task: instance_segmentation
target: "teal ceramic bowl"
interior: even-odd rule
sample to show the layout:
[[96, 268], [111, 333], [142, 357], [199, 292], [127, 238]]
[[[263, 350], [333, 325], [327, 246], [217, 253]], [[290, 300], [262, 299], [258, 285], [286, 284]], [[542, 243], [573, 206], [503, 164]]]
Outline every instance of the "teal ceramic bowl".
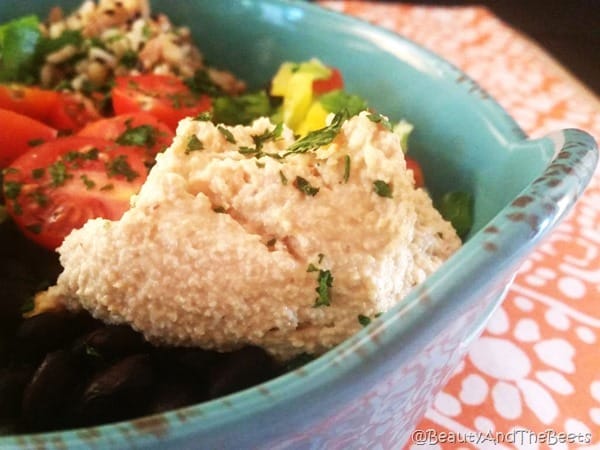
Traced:
[[[45, 434], [0, 437], [0, 448], [145, 448], [235, 449], [248, 448], [401, 448], [431, 401], [500, 302], [519, 264], [567, 213], [590, 180], [599, 155], [591, 137], [579, 130], [564, 130], [530, 141], [508, 115], [476, 84], [450, 64], [400, 36], [304, 2], [268, 0], [190, 1], [152, 1], [154, 10], [168, 12], [176, 23], [188, 25], [211, 64], [237, 73], [255, 88], [264, 85], [282, 61], [316, 57], [343, 70], [349, 90], [367, 98], [371, 106], [395, 119], [406, 118], [416, 126], [409, 145], [422, 164], [433, 196], [450, 189], [471, 191], [475, 198], [475, 224], [463, 248], [401, 303], [353, 337], [306, 366], [256, 387], [216, 400], [172, 412], [106, 426]], [[2, 0], [0, 14], [2, 20], [34, 11], [44, 15], [55, 1]], [[67, 8], [75, 7], [74, 1], [58, 2]]]

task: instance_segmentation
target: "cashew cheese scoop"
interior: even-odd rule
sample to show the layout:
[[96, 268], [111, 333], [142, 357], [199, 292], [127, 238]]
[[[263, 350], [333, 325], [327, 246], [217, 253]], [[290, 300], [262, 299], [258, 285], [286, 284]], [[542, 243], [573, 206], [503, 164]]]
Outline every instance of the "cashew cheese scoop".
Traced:
[[462, 244], [451, 225], [434, 209], [426, 191], [414, 187], [413, 173], [407, 169], [399, 138], [367, 111], [345, 120], [333, 116], [328, 127], [296, 141], [290, 129], [272, 124], [267, 118], [258, 119], [249, 126], [228, 127], [193, 118], [181, 120], [173, 144], [161, 155], [129, 209], [118, 222], [95, 218], [70, 234], [58, 250], [64, 271], [48, 293], [72, 309], [83, 308], [107, 323], [128, 323], [154, 343], [195, 346], [224, 351], [250, 344], [262, 347], [282, 360], [303, 353], [322, 353], [361, 329], [361, 320], [387, 311], [445, 261]]

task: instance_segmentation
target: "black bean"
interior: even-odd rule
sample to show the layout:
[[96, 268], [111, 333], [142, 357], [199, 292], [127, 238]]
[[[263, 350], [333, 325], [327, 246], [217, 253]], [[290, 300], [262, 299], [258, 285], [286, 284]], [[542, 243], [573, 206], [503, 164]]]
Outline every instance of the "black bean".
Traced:
[[25, 387], [31, 379], [33, 371], [32, 367], [17, 367], [15, 368], [7, 368], [0, 370], [0, 424], [15, 422], [20, 413], [22, 400]]
[[208, 379], [209, 373], [211, 368], [218, 360], [223, 358], [222, 354], [214, 351], [205, 350], [197, 348], [173, 347], [159, 347], [154, 349], [153, 354], [153, 358], [156, 367], [159, 372], [167, 375], [177, 371], [181, 372], [194, 374], [195, 378], [202, 382]]
[[191, 376], [173, 376], [161, 380], [157, 386], [153, 390], [153, 398], [148, 408], [148, 413], [152, 414], [159, 413], [190, 405], [201, 401], [207, 399], [206, 388], [204, 383], [200, 383]]
[[209, 392], [209, 398], [216, 398], [263, 382], [279, 374], [280, 370], [279, 366], [273, 358], [261, 348], [252, 346], [248, 346], [230, 353], [224, 354], [224, 359], [213, 368], [210, 379]]
[[56, 428], [62, 425], [69, 405], [74, 394], [77, 390], [79, 379], [79, 368], [70, 352], [60, 350], [48, 354], [35, 372], [31, 380], [25, 389], [23, 396], [21, 419], [23, 426], [30, 430], [41, 431]]
[[134, 417], [143, 411], [149, 401], [147, 390], [151, 387], [154, 380], [154, 375], [150, 358], [147, 354], [135, 354], [123, 359], [94, 375], [84, 388], [81, 398], [76, 408], [77, 419], [81, 425], [88, 425], [127, 419]]
[[98, 358], [104, 362], [108, 362], [129, 355], [142, 352], [149, 349], [149, 345], [142, 335], [126, 325], [106, 325], [96, 329], [78, 339], [74, 346], [74, 352], [80, 354], [85, 354], [93, 359]]
[[16, 339], [15, 344], [20, 357], [26, 361], [32, 361], [46, 353], [60, 348], [82, 333], [94, 327], [98, 326], [98, 322], [93, 319], [86, 313], [73, 313], [61, 310], [44, 312], [24, 320], [22, 322], [16, 331]]

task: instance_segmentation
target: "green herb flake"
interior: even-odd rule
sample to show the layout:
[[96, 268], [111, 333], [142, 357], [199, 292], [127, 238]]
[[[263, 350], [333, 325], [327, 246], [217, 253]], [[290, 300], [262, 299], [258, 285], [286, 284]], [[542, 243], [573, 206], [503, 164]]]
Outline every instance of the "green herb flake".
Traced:
[[14, 200], [18, 197], [21, 192], [22, 187], [22, 183], [18, 182], [10, 181], [5, 181], [4, 186], [4, 193], [5, 197], [9, 199]]
[[119, 175], [123, 175], [127, 181], [131, 182], [140, 175], [137, 172], [133, 170], [127, 161], [127, 155], [120, 155], [109, 162], [105, 164], [109, 177], [115, 177]]
[[28, 313], [34, 310], [35, 306], [35, 301], [34, 296], [29, 296], [22, 304], [20, 310], [21, 313], [24, 314]]
[[80, 177], [86, 187], [87, 190], [90, 190], [94, 188], [96, 184], [94, 181], [89, 178], [86, 174], [82, 174]]
[[141, 125], [130, 128], [126, 123], [127, 129], [116, 139], [116, 143], [121, 145], [144, 146], [149, 148], [155, 145], [158, 132], [156, 128], [150, 125]]
[[389, 183], [385, 182], [382, 180], [377, 180], [373, 182], [373, 184], [374, 190], [376, 194], [382, 197], [388, 198], [392, 198], [393, 196], [393, 188]]
[[32, 169], [31, 174], [34, 179], [38, 180], [42, 178], [45, 174], [46, 171], [45, 168], [35, 168], [37, 169]]
[[230, 130], [226, 128], [221, 125], [217, 125], [217, 130], [223, 135], [227, 142], [234, 144], [236, 143], [235, 137], [234, 136]]
[[315, 264], [311, 263], [310, 263], [307, 268], [307, 272], [315, 272], [319, 270], [317, 266]]
[[36, 224], [27, 225], [25, 228], [30, 232], [34, 234], [40, 234], [42, 230], [42, 225], [39, 223], [34, 223]]
[[193, 120], [198, 121], [210, 121], [212, 120], [212, 116], [211, 112], [205, 111], [204, 111], [195, 116]]
[[357, 317], [359, 323], [364, 327], [368, 326], [371, 322], [371, 318], [367, 316], [360, 314]]
[[284, 156], [296, 153], [304, 153], [315, 150], [325, 145], [329, 144], [336, 138], [340, 131], [343, 124], [349, 117], [348, 111], [344, 109], [334, 116], [330, 124], [320, 129], [314, 130], [310, 132], [289, 146]]
[[318, 295], [315, 300], [314, 307], [326, 306], [330, 306], [331, 302], [331, 289], [334, 279], [329, 270], [319, 270], [319, 274], [317, 279], [318, 285], [315, 290]]
[[282, 185], [286, 185], [288, 184], [288, 180], [286, 176], [285, 175], [281, 169], [279, 172], [279, 174]]
[[119, 65], [120, 64], [127, 68], [131, 69], [135, 68], [138, 63], [138, 53], [132, 50], [127, 50], [129, 51], [124, 52], [119, 61]]
[[37, 190], [28, 195], [41, 207], [45, 207], [48, 204], [49, 200], [47, 196], [42, 192], [39, 190]]
[[59, 187], [65, 184], [66, 181], [73, 176], [67, 172], [67, 168], [63, 161], [57, 161], [49, 167], [49, 172], [51, 179], [51, 183], [53, 187]]
[[343, 179], [344, 183], [347, 183], [349, 179], [351, 166], [351, 160], [350, 156], [346, 154], [344, 157], [344, 168]]
[[256, 161], [256, 166], [259, 168], [263, 168], [265, 167], [265, 163], [263, 162]]
[[297, 176], [294, 182], [294, 186], [299, 190], [305, 194], [309, 196], [314, 196], [319, 192], [319, 188], [313, 186], [305, 179], [303, 177]]
[[82, 158], [86, 160], [98, 160], [99, 153], [99, 149], [94, 147], [90, 149], [83, 153], [82, 154]]
[[114, 189], [114, 185], [111, 183], [105, 185], [100, 188], [100, 191], [108, 191]]
[[27, 142], [27, 145], [30, 147], [35, 147], [40, 145], [44, 143], [45, 141], [45, 140], [41, 138], [36, 138], [38, 139], [32, 139]]
[[188, 154], [194, 151], [199, 151], [204, 149], [203, 143], [202, 142], [196, 135], [192, 135], [189, 139], [186, 146], [185, 153], [186, 154]]
[[381, 124], [385, 129], [391, 131], [393, 130], [393, 126], [389, 120], [384, 116], [378, 113], [370, 113], [367, 117], [369, 118], [368, 119], [375, 123]]

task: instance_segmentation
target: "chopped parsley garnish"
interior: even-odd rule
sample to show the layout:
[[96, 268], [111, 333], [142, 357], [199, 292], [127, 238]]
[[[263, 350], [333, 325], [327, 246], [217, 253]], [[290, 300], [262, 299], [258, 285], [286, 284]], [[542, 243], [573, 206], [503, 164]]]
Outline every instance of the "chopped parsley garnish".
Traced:
[[324, 270], [320, 269], [317, 280], [318, 284], [317, 288], [315, 289], [318, 295], [315, 300], [314, 307], [326, 306], [330, 306], [331, 300], [331, 292], [330, 292], [332, 285], [334, 279], [329, 270]]
[[33, 199], [39, 206], [43, 207], [47, 205], [49, 200], [47, 196], [42, 192], [39, 190], [37, 190], [28, 195], [33, 198]]
[[132, 50], [128, 50], [122, 55], [119, 61], [120, 64], [130, 69], [135, 68], [138, 63], [138, 57], [137, 52], [136, 52]]
[[236, 143], [235, 137], [234, 136], [230, 130], [226, 128], [221, 125], [219, 125], [218, 127], [217, 125], [217, 130], [223, 135], [227, 142], [234, 144]]
[[133, 170], [127, 161], [126, 155], [120, 155], [109, 162], [105, 164], [108, 172], [109, 177], [114, 177], [120, 175], [124, 175], [128, 182], [133, 180], [139, 176], [137, 172]]
[[151, 147], [155, 145], [158, 132], [156, 128], [150, 125], [139, 125], [131, 128], [128, 120], [125, 124], [127, 128], [116, 140], [116, 143], [123, 145], [127, 145]]
[[368, 117], [368, 119], [375, 123], [379, 123], [387, 130], [392, 131], [393, 127], [389, 120], [384, 116], [378, 113], [370, 113], [367, 117]]
[[42, 230], [42, 225], [38, 223], [35, 224], [27, 225], [25, 228], [29, 231], [34, 234], [40, 234]]
[[73, 176], [67, 172], [67, 168], [63, 161], [57, 161], [48, 168], [51, 179], [51, 183], [53, 187], [59, 187], [65, 184], [66, 180], [67, 180]]
[[331, 143], [339, 133], [344, 122], [346, 120], [350, 117], [347, 110], [342, 110], [334, 116], [331, 123], [323, 128], [311, 131], [288, 147], [287, 152], [283, 155], [285, 156], [296, 153], [305, 153], [309, 151], [315, 150], [323, 146]]
[[205, 94], [214, 97], [223, 94], [222, 88], [211, 79], [209, 73], [204, 69], [198, 69], [194, 74], [194, 76], [186, 79], [184, 81], [191, 91], [197, 94]]
[[344, 157], [344, 170], [343, 179], [344, 183], [347, 183], [349, 178], [351, 166], [351, 160], [350, 156], [346, 154]]
[[38, 146], [44, 143], [46, 141], [43, 139], [39, 138], [37, 139], [32, 139], [27, 142], [28, 146], [33, 147]]
[[32, 169], [31, 173], [33, 178], [35, 179], [39, 179], [43, 177], [45, 174], [45, 168], [35, 168], [37, 169]]
[[287, 185], [288, 184], [288, 180], [286, 176], [285, 175], [281, 169], [279, 172], [279, 174], [281, 182], [283, 185]]
[[307, 268], [307, 272], [315, 272], [319, 270], [317, 266], [315, 264], [311, 263], [310, 263]]
[[259, 168], [263, 168], [265, 167], [265, 163], [263, 162], [256, 161], [256, 166]]
[[212, 115], [209, 111], [205, 111], [200, 113], [192, 120], [201, 121], [211, 121], [212, 119]]
[[305, 194], [309, 196], [314, 196], [319, 192], [319, 188], [317, 187], [312, 186], [307, 180], [299, 176], [297, 176], [294, 182], [294, 186], [299, 190]]
[[357, 317], [359, 323], [364, 327], [368, 326], [371, 322], [371, 318], [367, 316], [360, 314]]
[[18, 197], [21, 192], [22, 187], [22, 183], [18, 182], [10, 181], [6, 181], [4, 184], [4, 193], [7, 199], [15, 200]]
[[94, 181], [89, 178], [86, 174], [82, 174], [80, 177], [86, 187], [86, 189], [90, 190], [94, 188], [96, 184]]
[[253, 135], [252, 137], [255, 147], [249, 147], [245, 146], [239, 147], [238, 152], [245, 155], [252, 155], [259, 158], [265, 155], [277, 158], [280, 156], [277, 154], [266, 154], [262, 152], [263, 145], [269, 141], [274, 141], [280, 138], [283, 129], [283, 125], [279, 123], [271, 130], [266, 130], [259, 135]]
[[189, 139], [186, 146], [185, 153], [186, 154], [188, 154], [194, 151], [199, 151], [204, 149], [203, 143], [202, 142], [196, 135], [192, 135]]
[[393, 190], [392, 186], [388, 183], [383, 181], [384, 180], [377, 180], [373, 182], [373, 184], [374, 190], [376, 194], [382, 197], [391, 198], [393, 197]]

